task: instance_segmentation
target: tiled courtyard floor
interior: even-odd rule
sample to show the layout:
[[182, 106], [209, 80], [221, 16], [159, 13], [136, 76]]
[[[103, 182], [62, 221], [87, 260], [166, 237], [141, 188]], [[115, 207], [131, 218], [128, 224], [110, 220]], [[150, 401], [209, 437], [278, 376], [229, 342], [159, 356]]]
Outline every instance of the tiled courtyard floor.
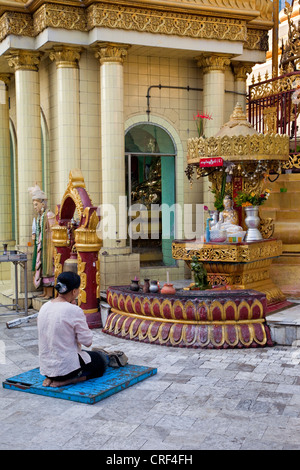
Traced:
[[210, 450], [215, 449], [238, 450], [269, 450], [300, 449], [300, 347], [277, 346], [270, 348], [231, 350], [197, 350], [172, 348], [122, 340], [103, 334], [101, 330], [94, 330], [94, 346], [122, 350], [127, 354], [130, 363], [157, 367], [158, 374], [96, 404], [90, 405], [3, 389], [2, 381], [19, 373], [38, 366], [38, 353], [36, 320], [13, 329], [6, 328], [6, 321], [17, 317], [0, 315], [0, 450], [54, 449], [157, 450]]

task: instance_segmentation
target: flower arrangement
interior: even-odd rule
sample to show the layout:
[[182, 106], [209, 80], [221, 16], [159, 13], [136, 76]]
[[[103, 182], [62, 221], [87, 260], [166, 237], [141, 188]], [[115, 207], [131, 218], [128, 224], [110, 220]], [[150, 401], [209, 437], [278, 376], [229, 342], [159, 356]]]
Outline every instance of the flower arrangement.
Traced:
[[223, 174], [221, 184], [221, 188], [219, 189], [211, 189], [211, 191], [214, 195], [214, 206], [217, 211], [222, 212], [224, 209], [223, 200], [224, 200], [226, 185], [226, 172], [223, 172]]
[[210, 120], [212, 119], [212, 116], [207, 113], [200, 113], [199, 110], [196, 116], [195, 115], [193, 116], [196, 123], [198, 134], [199, 137], [204, 137], [204, 129], [205, 119]]
[[254, 192], [249, 193], [243, 192], [238, 192], [237, 196], [234, 200], [237, 207], [243, 207], [261, 205], [267, 200], [269, 196], [271, 191], [268, 189], [264, 189], [266, 190], [262, 193], [258, 195]]

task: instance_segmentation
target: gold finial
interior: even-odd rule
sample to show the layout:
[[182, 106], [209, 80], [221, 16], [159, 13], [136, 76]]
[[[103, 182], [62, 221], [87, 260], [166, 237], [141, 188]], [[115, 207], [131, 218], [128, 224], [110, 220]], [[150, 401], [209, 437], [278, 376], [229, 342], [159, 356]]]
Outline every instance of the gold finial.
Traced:
[[85, 184], [83, 175], [81, 169], [73, 169], [70, 171], [69, 178], [69, 182], [74, 188], [77, 187], [81, 187], [85, 188]]
[[237, 103], [233, 111], [233, 112], [230, 117], [230, 120], [235, 120], [242, 121], [246, 120], [246, 116], [244, 112], [243, 113], [242, 105], [241, 107], [240, 103]]

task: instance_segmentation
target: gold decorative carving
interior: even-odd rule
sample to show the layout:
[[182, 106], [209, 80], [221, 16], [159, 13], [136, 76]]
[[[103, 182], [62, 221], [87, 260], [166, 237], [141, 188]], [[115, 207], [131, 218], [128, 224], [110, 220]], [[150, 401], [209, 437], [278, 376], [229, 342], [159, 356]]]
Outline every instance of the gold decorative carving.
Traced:
[[127, 52], [130, 46], [128, 45], [123, 45], [111, 43], [100, 43], [95, 53], [95, 57], [99, 59], [101, 65], [102, 64], [108, 62], [112, 62], [123, 63], [127, 56]]
[[[61, 203], [61, 209], [63, 208], [64, 202], [65, 202], [67, 198], [72, 198], [74, 202], [79, 216], [80, 218], [83, 213], [83, 209], [84, 210], [82, 201], [79, 193], [78, 192], [76, 188], [79, 187], [84, 187], [85, 189], [85, 184], [83, 179], [81, 170], [75, 171], [77, 170], [72, 170], [69, 175], [69, 181]], [[60, 213], [60, 217], [61, 219], [61, 215]]]
[[[16, 5], [15, 12], [13, 4], [6, 5], [0, 5], [0, 14], [3, 13], [0, 22], [0, 41], [10, 34], [34, 37], [48, 27], [87, 32], [95, 27], [103, 27], [198, 38], [237, 41], [243, 41], [247, 49], [268, 51], [268, 31], [272, 25], [272, 11], [270, 17], [270, 7], [273, 3], [268, 0], [255, 0], [255, 7], [252, 0], [243, 0], [242, 4], [239, 0], [187, 0], [174, 2], [162, 1], [149, 2], [144, 0], [114, 4], [108, 0], [94, 1], [90, 6], [86, 6], [92, 2], [84, 2], [79, 6], [70, 2], [56, 1], [52, 3], [45, 3], [39, 7], [40, 2], [29, 2], [25, 12], [20, 11], [20, 5], [26, 4], [25, 0], [20, 0]], [[246, 22], [251, 20], [251, 26], [247, 28]]]
[[5, 84], [6, 88], [7, 88], [10, 82], [12, 74], [8, 74], [0, 73], [0, 81], [1, 81]]
[[68, 238], [67, 227], [65, 226], [55, 225], [51, 227], [52, 235], [52, 240], [55, 246], [64, 247], [65, 247], [69, 246], [70, 242]]
[[33, 25], [34, 23], [35, 34], [38, 34], [48, 27], [72, 30], [87, 31], [87, 26], [86, 13], [84, 8], [67, 5], [66, 6], [63, 1], [62, 4], [47, 3], [41, 6], [33, 15]]
[[288, 27], [287, 41], [285, 46], [282, 41], [282, 51], [280, 63], [280, 68], [286, 72], [292, 71], [298, 68], [300, 60], [299, 56], [300, 38], [299, 23], [296, 27], [292, 19], [295, 13], [298, 15], [299, 9], [293, 12], [294, 8], [294, 1], [291, 5], [286, 2], [285, 3], [284, 13], [287, 15]]
[[210, 244], [181, 241], [174, 241], [172, 245], [172, 255], [174, 259], [184, 259], [189, 266], [192, 256], [196, 256], [203, 263], [207, 272], [208, 280], [214, 285], [222, 286], [229, 285], [233, 288], [238, 289], [253, 289], [265, 293], [269, 303], [284, 300], [285, 296], [277, 286], [273, 284], [270, 278], [270, 267], [274, 257], [279, 257], [282, 253], [282, 244], [281, 240], [273, 240], [275, 239], [241, 245], [219, 244], [214, 245]]
[[189, 139], [187, 147], [188, 149], [188, 164], [199, 163], [199, 159], [203, 157], [221, 157], [225, 160], [235, 161], [239, 161], [247, 159], [256, 160], [287, 160], [289, 157], [289, 135], [270, 135], [256, 134], [254, 135], [240, 135], [229, 137], [228, 136], [203, 138], [203, 137]]
[[102, 241], [98, 237], [96, 231], [97, 226], [99, 222], [99, 219], [95, 210], [89, 218], [89, 212], [90, 208], [86, 207], [83, 215], [85, 214], [87, 220], [85, 224], [80, 226], [79, 228], [75, 230], [75, 239], [76, 247], [77, 251], [83, 251], [87, 252], [94, 251], [99, 251], [102, 245]]
[[267, 219], [260, 219], [260, 223], [258, 228], [264, 239], [268, 239], [272, 237], [274, 233], [274, 219], [270, 218], [265, 218]]
[[[110, 316], [110, 320], [105, 326], [104, 331], [116, 336], [123, 337], [132, 340], [144, 341], [148, 343], [157, 343], [161, 345], [181, 346], [206, 348], [207, 347], [236, 347], [239, 343], [248, 348], [254, 342], [262, 346], [267, 345], [267, 337], [264, 325], [265, 319], [242, 321], [199, 322], [184, 322], [176, 320], [146, 318], [136, 315], [122, 312], [112, 307], [112, 313]], [[262, 338], [257, 336], [255, 325], [261, 325]], [[200, 334], [200, 328], [205, 325], [207, 329], [207, 335]], [[243, 327], [247, 325], [248, 338], [246, 339], [243, 334]], [[217, 326], [221, 336], [216, 340], [214, 332]], [[227, 329], [229, 325], [234, 331], [233, 340]], [[187, 330], [191, 325], [194, 325], [192, 332]], [[165, 325], [173, 323], [168, 329]], [[130, 318], [130, 322], [125, 320]]]
[[174, 241], [172, 245], [172, 257], [175, 259], [191, 260], [193, 256], [197, 256], [200, 261], [207, 262], [213, 262], [213, 261], [221, 263], [225, 262], [228, 263], [245, 263], [252, 262], [268, 258], [273, 258], [279, 256], [282, 252], [282, 242], [279, 240], [267, 240], [253, 244], [234, 245], [226, 244], [214, 244], [216, 245], [202, 243]]
[[259, 50], [267, 52], [269, 47], [268, 46], [268, 30], [258, 29], [247, 28], [247, 36], [245, 46], [244, 44], [245, 49], [255, 50]]
[[248, 76], [251, 72], [254, 64], [241, 62], [232, 62], [233, 69], [234, 73], [235, 80], [239, 80], [246, 81], [246, 80]]
[[99, 298], [100, 298], [100, 261], [98, 257], [98, 260], [96, 262], [96, 286], [97, 284], [96, 291], [96, 297]]
[[278, 107], [274, 106], [272, 107], [264, 108], [263, 111], [264, 134], [275, 134], [277, 129], [277, 108]]
[[[227, 306], [229, 302], [226, 302], [224, 306], [219, 302], [215, 301], [210, 304], [212, 305], [204, 304], [208, 311], [208, 320], [207, 321], [199, 320], [178, 320], [174, 314], [174, 310], [172, 307], [170, 311], [171, 318], [164, 318], [162, 308], [160, 313], [162, 317], [155, 316], [155, 322], [166, 323], [178, 324], [201, 325], [233, 325], [240, 324], [240, 325], [252, 323], [264, 323], [266, 319], [264, 319], [261, 314], [261, 318], [256, 319], [238, 320], [223, 320], [219, 321], [211, 319], [209, 317], [211, 317], [211, 312], [216, 305], [220, 306], [220, 310], [223, 317], [225, 316], [224, 311]], [[147, 320], [153, 322], [154, 318], [147, 316], [143, 314], [139, 314], [126, 312], [112, 307], [112, 312], [121, 315], [132, 318], [137, 318], [143, 321]], [[229, 303], [234, 307], [234, 311], [238, 313], [240, 309], [232, 302]], [[252, 314], [253, 307], [248, 306], [250, 310], [250, 315]], [[261, 305], [261, 312], [263, 310]]]
[[86, 291], [85, 291], [87, 284], [87, 275], [85, 272], [86, 262], [83, 262], [81, 257], [79, 253], [77, 253], [78, 266], [77, 268], [81, 281], [80, 286], [80, 290], [78, 298], [78, 304], [80, 307], [81, 303], [86, 303]]
[[59, 47], [54, 47], [52, 51], [50, 52], [49, 56], [52, 61], [56, 61], [56, 68], [78, 68], [78, 63], [80, 59], [80, 54], [82, 50], [81, 48], [66, 47], [62, 46], [57, 46]]
[[188, 164], [198, 164], [200, 158], [220, 157], [231, 162], [238, 161], [242, 162], [260, 160], [277, 160], [283, 161], [289, 159], [289, 136], [276, 134], [268, 135], [261, 134], [257, 132], [247, 119], [240, 105], [238, 103], [234, 109], [229, 121], [224, 124], [216, 135], [208, 138], [202, 137], [188, 139], [187, 147], [188, 149]]
[[155, 33], [173, 35], [194, 37], [198, 38], [215, 39], [237, 41], [245, 41], [247, 32], [246, 29], [246, 24], [243, 20], [194, 15], [164, 11], [159, 11], [147, 8], [136, 8], [113, 4], [95, 3], [88, 8], [88, 17], [87, 21], [89, 30], [95, 27], [104, 27]]
[[295, 88], [293, 84], [298, 75], [280, 76], [271, 81], [270, 82], [268, 73], [265, 74], [264, 80], [263, 82], [260, 73], [257, 76], [257, 81], [255, 84], [255, 79], [252, 75], [252, 84], [249, 89], [250, 96], [250, 100], [260, 99], [271, 95], [275, 95], [280, 93], [289, 91]]
[[0, 42], [6, 37], [11, 34], [17, 35], [18, 36], [22, 35], [23, 36], [33, 37], [37, 34], [34, 29], [33, 22], [31, 15], [26, 13], [22, 13], [10, 11], [3, 14], [0, 19]]
[[35, 51], [21, 50], [17, 50], [6, 56], [8, 61], [8, 65], [14, 69], [14, 71], [21, 70], [38, 71], [41, 57], [43, 54]]
[[287, 162], [283, 162], [282, 167], [284, 169], [291, 169], [295, 168], [296, 169], [300, 169], [300, 154], [294, 154], [289, 156], [289, 160]]
[[62, 254], [58, 253], [56, 248], [54, 246], [54, 264], [55, 268], [54, 272], [55, 280], [55, 282], [58, 276], [58, 275], [62, 273], [61, 255]]
[[216, 70], [225, 71], [226, 69], [230, 64], [230, 58], [227, 56], [210, 54], [210, 55], [203, 54], [205, 55], [202, 55], [197, 58], [197, 62], [198, 66], [203, 68], [203, 72], [206, 73]]

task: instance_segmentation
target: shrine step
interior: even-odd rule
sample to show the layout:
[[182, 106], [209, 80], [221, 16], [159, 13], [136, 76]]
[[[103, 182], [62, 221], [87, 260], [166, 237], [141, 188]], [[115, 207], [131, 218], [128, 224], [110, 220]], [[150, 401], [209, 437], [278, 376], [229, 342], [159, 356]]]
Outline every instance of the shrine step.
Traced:
[[39, 311], [43, 304], [50, 300], [42, 297], [35, 297], [33, 298], [32, 299], [32, 308], [35, 310]]
[[[2, 281], [0, 285], [0, 304], [3, 306], [9, 306], [6, 308], [13, 310], [11, 306], [12, 304], [16, 304], [16, 299], [15, 292], [11, 287], [11, 281]], [[19, 293], [18, 296], [18, 304], [21, 309], [24, 309], [25, 305], [25, 294], [23, 293]], [[27, 298], [28, 300], [28, 308], [32, 308], [32, 302], [33, 298], [37, 295], [36, 292], [28, 292]]]
[[280, 311], [270, 315], [266, 317], [266, 321], [270, 329], [271, 333], [272, 340], [279, 345], [294, 346], [300, 346], [300, 302], [293, 299], [292, 302], [298, 302], [294, 306]]

